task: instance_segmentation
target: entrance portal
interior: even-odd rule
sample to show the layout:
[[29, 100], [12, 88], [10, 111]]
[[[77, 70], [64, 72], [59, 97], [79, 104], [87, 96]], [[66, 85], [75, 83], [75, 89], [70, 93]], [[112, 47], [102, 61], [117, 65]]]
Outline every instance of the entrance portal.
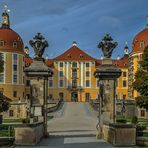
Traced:
[[72, 92], [71, 95], [71, 101], [74, 102], [78, 102], [78, 93], [76, 92]]

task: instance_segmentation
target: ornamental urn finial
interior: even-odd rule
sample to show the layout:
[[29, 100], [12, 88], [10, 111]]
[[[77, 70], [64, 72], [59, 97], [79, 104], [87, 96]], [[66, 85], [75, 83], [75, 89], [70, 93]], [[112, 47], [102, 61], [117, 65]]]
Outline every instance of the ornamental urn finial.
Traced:
[[115, 49], [118, 44], [119, 43], [115, 42], [109, 34], [106, 34], [102, 40], [98, 45], [98, 48], [101, 48], [104, 56], [106, 58], [111, 58], [113, 50], [114, 50], [114, 47]]
[[46, 47], [48, 47], [48, 43], [45, 39], [41, 34], [42, 33], [37, 33], [33, 39], [34, 40], [30, 40], [29, 43], [34, 49], [35, 55], [34, 54], [34, 59], [39, 60], [44, 59], [42, 57], [44, 53]]

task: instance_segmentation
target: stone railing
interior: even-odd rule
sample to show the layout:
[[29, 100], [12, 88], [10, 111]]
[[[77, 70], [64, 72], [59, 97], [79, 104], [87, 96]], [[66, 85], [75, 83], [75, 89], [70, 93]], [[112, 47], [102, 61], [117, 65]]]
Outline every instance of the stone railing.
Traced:
[[49, 112], [53, 112], [57, 110], [58, 110], [59, 106], [63, 104], [63, 100], [59, 99], [61, 100], [54, 100], [49, 102], [47, 106], [47, 110], [48, 114]]

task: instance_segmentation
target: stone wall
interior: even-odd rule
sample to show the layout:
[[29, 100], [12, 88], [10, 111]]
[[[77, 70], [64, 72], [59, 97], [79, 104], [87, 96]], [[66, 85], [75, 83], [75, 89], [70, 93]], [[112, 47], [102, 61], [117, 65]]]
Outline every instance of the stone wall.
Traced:
[[18, 145], [35, 145], [40, 141], [43, 136], [43, 123], [41, 122], [39, 123], [27, 124], [23, 124], [19, 125], [16, 127], [15, 128], [15, 144]]
[[105, 140], [110, 143], [114, 146], [135, 146], [136, 144], [136, 130], [135, 126], [131, 125], [121, 124], [109, 124], [107, 125], [103, 125], [103, 130], [104, 140]]

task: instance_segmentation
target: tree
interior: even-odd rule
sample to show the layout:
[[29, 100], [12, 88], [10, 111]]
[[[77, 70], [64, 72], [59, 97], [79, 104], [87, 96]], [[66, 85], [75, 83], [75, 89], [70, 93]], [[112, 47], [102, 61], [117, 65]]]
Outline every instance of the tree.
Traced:
[[[9, 104], [5, 96], [5, 99], [2, 92], [0, 92], [0, 113], [3, 112], [7, 111], [9, 108]], [[4, 68], [4, 65], [3, 56], [0, 52], [0, 73], [3, 72]]]
[[148, 46], [147, 46], [144, 51], [143, 53], [143, 57], [141, 58], [143, 58], [141, 62], [141, 68], [136, 72], [135, 76], [135, 80], [133, 84], [133, 88], [139, 92], [140, 96], [139, 95], [136, 99], [136, 103], [138, 107], [139, 106], [141, 108], [146, 108], [144, 109], [148, 110]]

